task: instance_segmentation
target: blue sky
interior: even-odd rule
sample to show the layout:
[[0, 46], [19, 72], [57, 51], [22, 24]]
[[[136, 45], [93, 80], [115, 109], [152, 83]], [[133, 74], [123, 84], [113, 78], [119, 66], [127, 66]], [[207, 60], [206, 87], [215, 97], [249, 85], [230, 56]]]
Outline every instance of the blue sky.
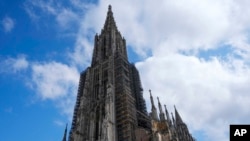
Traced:
[[159, 0], [155, 1], [141, 0], [135, 2], [131, 0], [120, 1], [108, 0], [95, 1], [73, 0], [64, 1], [46, 0], [26, 0], [14, 1], [1, 0], [0, 5], [0, 118], [0, 126], [1, 140], [8, 141], [52, 141], [61, 140], [66, 123], [71, 124], [71, 120], [80, 72], [86, 68], [91, 61], [94, 35], [100, 32], [103, 26], [109, 4], [111, 4], [117, 26], [127, 43], [129, 60], [135, 63], [140, 73], [148, 111], [150, 107], [149, 95], [147, 90], [151, 89], [154, 97], [159, 96], [162, 103], [167, 105], [169, 111], [173, 111], [173, 105], [177, 106], [180, 114], [197, 140], [202, 141], [218, 140], [223, 141], [228, 140], [229, 124], [249, 124], [250, 88], [250, 41], [249, 1], [243, 0], [236, 2], [232, 0], [227, 1], [217, 0], [163, 1]]

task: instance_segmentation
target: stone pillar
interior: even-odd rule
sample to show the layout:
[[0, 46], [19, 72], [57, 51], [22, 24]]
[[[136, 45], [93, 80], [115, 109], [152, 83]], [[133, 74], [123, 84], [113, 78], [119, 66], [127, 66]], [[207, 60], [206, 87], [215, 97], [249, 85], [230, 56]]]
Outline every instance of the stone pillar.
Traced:
[[114, 98], [114, 89], [112, 85], [110, 84], [107, 85], [107, 90], [105, 109], [106, 114], [105, 118], [106, 116], [107, 127], [106, 125], [107, 130], [107, 134], [108, 140], [106, 141], [115, 141], [116, 139], [115, 121], [115, 115]]

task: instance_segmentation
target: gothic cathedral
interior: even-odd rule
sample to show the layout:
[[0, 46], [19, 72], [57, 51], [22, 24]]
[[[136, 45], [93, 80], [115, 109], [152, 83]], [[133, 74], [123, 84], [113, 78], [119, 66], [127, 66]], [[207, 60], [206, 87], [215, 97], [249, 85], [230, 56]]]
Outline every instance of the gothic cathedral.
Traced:
[[[78, 91], [71, 128], [68, 140], [71, 141], [194, 141], [194, 139], [189, 132], [187, 127], [181, 118], [176, 108], [175, 109], [175, 117], [173, 114], [170, 116], [166, 107], [163, 109], [158, 97], [158, 103], [159, 115], [158, 115], [151, 92], [149, 90], [152, 108], [151, 113], [147, 113], [145, 101], [143, 97], [143, 90], [141, 85], [139, 73], [134, 64], [128, 62], [128, 59], [126, 45], [126, 41], [117, 28], [112, 11], [111, 6], [109, 6], [105, 23], [101, 33], [95, 35], [94, 43], [94, 47], [91, 66], [89, 67], [81, 73]], [[66, 141], [66, 134], [67, 130], [66, 130], [62, 141]]]

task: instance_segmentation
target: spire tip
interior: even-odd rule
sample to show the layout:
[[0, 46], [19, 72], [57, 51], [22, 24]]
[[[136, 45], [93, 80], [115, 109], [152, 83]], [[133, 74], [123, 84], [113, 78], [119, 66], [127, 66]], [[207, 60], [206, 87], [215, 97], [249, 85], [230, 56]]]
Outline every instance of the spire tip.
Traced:
[[110, 11], [112, 10], [112, 6], [110, 4], [108, 7], [109, 12]]

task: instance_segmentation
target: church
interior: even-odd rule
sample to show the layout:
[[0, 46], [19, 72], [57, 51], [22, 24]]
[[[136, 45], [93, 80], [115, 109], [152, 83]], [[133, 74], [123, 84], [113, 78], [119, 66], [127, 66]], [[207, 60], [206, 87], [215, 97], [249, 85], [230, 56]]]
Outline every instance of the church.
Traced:
[[[70, 131], [68, 141], [196, 141], [189, 132], [187, 125], [183, 121], [176, 108], [173, 114], [170, 115], [165, 105], [162, 105], [158, 97], [157, 96], [158, 110], [157, 110], [151, 90], [149, 92], [152, 107], [150, 113], [147, 112], [146, 105], [143, 95], [143, 90], [140, 79], [139, 73], [134, 64], [129, 62], [126, 47], [126, 41], [117, 28], [113, 15], [112, 8], [109, 4], [106, 20], [103, 28], [100, 34], [96, 34], [94, 38], [94, 47], [91, 65], [80, 74], [80, 78], [77, 97]], [[67, 139], [66, 134], [67, 130], [65, 130], [63, 141]]]

